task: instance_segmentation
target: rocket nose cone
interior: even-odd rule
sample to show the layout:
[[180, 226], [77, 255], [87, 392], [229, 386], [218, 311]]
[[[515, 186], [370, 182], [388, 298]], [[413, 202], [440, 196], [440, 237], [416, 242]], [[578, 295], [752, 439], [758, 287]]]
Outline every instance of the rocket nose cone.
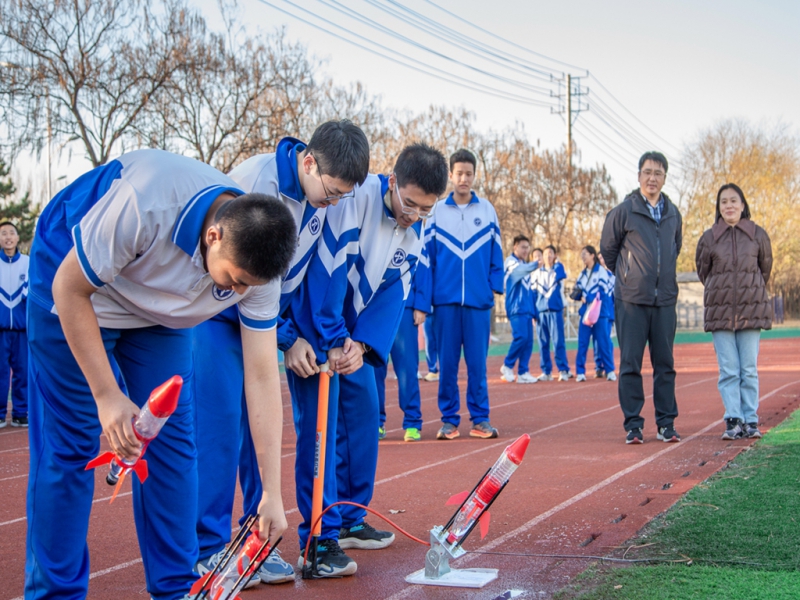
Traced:
[[169, 416], [175, 411], [183, 384], [183, 380], [179, 375], [175, 375], [157, 388], [153, 390], [148, 401], [150, 412], [155, 416], [159, 418], [164, 418]]
[[524, 434], [507, 447], [506, 452], [507, 455], [511, 461], [518, 465], [520, 464], [524, 456], [530, 441], [530, 437], [529, 434]]

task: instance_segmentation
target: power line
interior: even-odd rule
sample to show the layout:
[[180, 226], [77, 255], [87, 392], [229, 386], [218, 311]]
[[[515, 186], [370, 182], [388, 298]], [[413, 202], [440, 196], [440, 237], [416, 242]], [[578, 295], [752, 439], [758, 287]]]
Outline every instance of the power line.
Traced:
[[[410, 57], [405, 57], [405, 59], [421, 66], [415, 67], [393, 56], [385, 54], [358, 43], [346, 37], [339, 36], [323, 27], [290, 12], [266, 0], [257, 0], [260, 2], [290, 17], [340, 40], [375, 55], [405, 67], [469, 90], [474, 91], [497, 98], [528, 105], [543, 107], [550, 107], [554, 104], [539, 101], [513, 93], [495, 89], [476, 82], [472, 84], [453, 79], [448, 72]], [[366, 37], [350, 31], [349, 36], [361, 39], [373, 45], [381, 46], [380, 44]], [[306, 13], [316, 17], [312, 12], [300, 7], [296, 7]]]
[[[517, 44], [471, 22], [457, 14], [450, 11], [442, 7], [431, 0], [424, 0], [429, 4], [435, 7], [441, 11], [458, 20], [483, 33], [510, 45], [527, 53], [573, 69], [581, 71], [585, 71], [588, 76], [589, 72], [587, 69], [559, 60]], [[557, 70], [550, 68], [555, 74]]]
[[446, 61], [482, 75], [523, 89], [532, 93], [546, 96], [550, 96], [550, 90], [542, 87], [529, 84], [494, 73], [485, 70], [447, 55], [392, 30], [368, 17], [364, 16], [334, 0], [316, 0], [320, 3], [340, 13], [350, 17], [384, 34], [393, 37], [414, 47]]
[[[428, 31], [439, 37], [443, 35], [454, 41], [450, 41], [474, 54], [476, 49], [498, 60], [521, 66], [532, 73], [525, 73], [529, 76], [536, 76], [548, 82], [552, 81], [554, 71], [532, 62], [521, 60], [515, 56], [498, 48], [474, 41], [470, 44], [466, 44], [462, 41], [464, 38], [464, 34], [447, 26], [394, 0], [384, 0], [387, 2], [412, 15], [416, 21], [425, 24]], [[408, 18], [400, 16], [397, 12], [389, 12], [388, 8], [380, 5], [378, 0], [365, 0], [370, 4], [401, 19], [405, 22], [413, 25]]]

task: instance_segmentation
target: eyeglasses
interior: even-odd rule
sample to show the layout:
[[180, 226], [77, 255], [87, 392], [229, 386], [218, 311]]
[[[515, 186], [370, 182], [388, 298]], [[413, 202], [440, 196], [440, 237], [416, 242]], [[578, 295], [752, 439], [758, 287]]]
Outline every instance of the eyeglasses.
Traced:
[[664, 171], [655, 171], [647, 169], [640, 172], [646, 178], [653, 176], [659, 179], [663, 179], [666, 174]]
[[416, 216], [420, 219], [425, 220], [433, 216], [436, 204], [435, 204], [429, 209], [423, 211], [417, 206], [409, 205], [400, 193], [398, 184], [396, 182], [396, 189], [403, 214]]
[[323, 176], [320, 163], [314, 154], [309, 154], [314, 158], [317, 168], [318, 176], [324, 192], [327, 196], [320, 202], [330, 202], [353, 198], [355, 195], [354, 189], [343, 194], [331, 194], [327, 189], [324, 183]]

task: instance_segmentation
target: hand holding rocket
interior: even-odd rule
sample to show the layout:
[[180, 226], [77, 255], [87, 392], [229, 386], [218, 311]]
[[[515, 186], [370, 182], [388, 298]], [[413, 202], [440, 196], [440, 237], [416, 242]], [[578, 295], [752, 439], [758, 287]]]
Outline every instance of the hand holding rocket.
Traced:
[[148, 476], [147, 463], [143, 458], [148, 445], [158, 434], [169, 417], [176, 410], [183, 382], [180, 376], [176, 375], [154, 390], [133, 423], [133, 429], [136, 436], [142, 443], [142, 449], [140, 455], [134, 460], [122, 459], [113, 452], [109, 451], [101, 454], [87, 464], [86, 470], [110, 463], [110, 470], [106, 478], [108, 485], [116, 485], [111, 501], [115, 499], [121, 487], [125, 477], [130, 471], [134, 471], [139, 478], [140, 482], [144, 483]]

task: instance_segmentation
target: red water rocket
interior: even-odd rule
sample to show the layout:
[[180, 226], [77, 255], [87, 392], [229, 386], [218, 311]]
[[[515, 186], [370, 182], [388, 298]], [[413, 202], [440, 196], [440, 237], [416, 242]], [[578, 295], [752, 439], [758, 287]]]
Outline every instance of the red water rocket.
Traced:
[[246, 588], [252, 579], [258, 579], [258, 571], [281, 540], [280, 537], [271, 548], [268, 541], [260, 541], [257, 526], [258, 516], [254, 515], [246, 520], [238, 533], [217, 562], [213, 569], [201, 577], [192, 587], [189, 593], [190, 600], [240, 600], [239, 593]]
[[444, 527], [438, 526], [431, 530], [431, 549], [427, 552], [425, 569], [409, 575], [406, 579], [409, 583], [463, 587], [481, 587], [497, 577], [497, 569], [450, 569], [449, 558], [458, 558], [466, 552], [461, 546], [476, 525], [480, 525], [481, 539], [488, 533], [490, 518], [488, 509], [507, 484], [510, 478], [522, 461], [530, 441], [529, 434], [524, 434], [506, 448], [495, 464], [490, 468], [471, 492], [466, 491], [451, 497], [446, 504], [459, 504], [459, 508]]
[[106, 482], [110, 485], [116, 485], [111, 501], [115, 499], [124, 481], [126, 475], [131, 471], [135, 472], [142, 484], [148, 477], [147, 462], [143, 458], [148, 445], [158, 434], [163, 426], [176, 409], [183, 382], [180, 376], [176, 375], [152, 391], [148, 400], [142, 408], [139, 414], [133, 421], [133, 429], [136, 436], [142, 443], [142, 449], [139, 457], [132, 461], [121, 458], [111, 451], [104, 452], [87, 464], [85, 471], [107, 464], [111, 466], [106, 478]]

